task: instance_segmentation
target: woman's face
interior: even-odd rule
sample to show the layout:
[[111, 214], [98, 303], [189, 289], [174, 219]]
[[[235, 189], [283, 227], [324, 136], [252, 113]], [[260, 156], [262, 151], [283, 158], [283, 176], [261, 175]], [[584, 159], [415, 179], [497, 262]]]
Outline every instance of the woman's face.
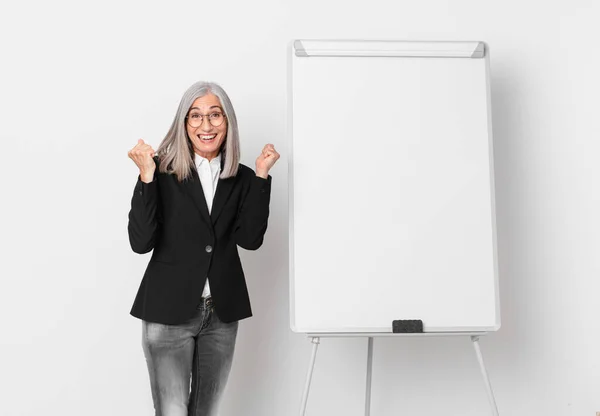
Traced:
[[[227, 121], [224, 117], [224, 112], [219, 99], [214, 94], [209, 94], [195, 100], [188, 112], [186, 123], [187, 132], [195, 153], [210, 160], [219, 154], [220, 148], [225, 139], [227, 131]], [[222, 124], [215, 126], [212, 124], [218, 124], [219, 120]]]

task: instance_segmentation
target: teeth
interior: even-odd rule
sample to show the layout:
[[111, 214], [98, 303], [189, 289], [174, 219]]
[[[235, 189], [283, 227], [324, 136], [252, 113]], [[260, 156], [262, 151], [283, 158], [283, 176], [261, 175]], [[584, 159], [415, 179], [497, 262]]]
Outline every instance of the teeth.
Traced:
[[214, 138], [215, 137], [217, 136], [215, 135], [212, 135], [208, 136], [200, 136], [201, 140], [209, 140]]

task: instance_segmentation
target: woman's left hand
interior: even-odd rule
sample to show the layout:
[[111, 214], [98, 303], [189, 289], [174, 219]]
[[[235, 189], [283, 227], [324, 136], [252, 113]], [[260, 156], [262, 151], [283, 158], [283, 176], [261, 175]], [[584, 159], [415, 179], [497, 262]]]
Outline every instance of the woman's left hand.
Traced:
[[280, 157], [280, 154], [277, 152], [272, 144], [266, 144], [261, 153], [256, 160], [256, 175], [266, 179], [269, 171]]

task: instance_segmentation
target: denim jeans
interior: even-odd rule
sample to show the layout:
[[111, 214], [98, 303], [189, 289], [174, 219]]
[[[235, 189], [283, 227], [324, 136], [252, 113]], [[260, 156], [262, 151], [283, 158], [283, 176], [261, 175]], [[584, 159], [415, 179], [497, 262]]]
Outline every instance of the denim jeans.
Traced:
[[149, 372], [152, 396], [155, 410], [155, 416], [216, 416], [220, 397], [226, 384], [231, 367], [239, 322], [222, 323], [214, 312], [210, 298], [204, 299], [192, 319], [182, 325], [167, 325], [143, 321], [143, 348]]

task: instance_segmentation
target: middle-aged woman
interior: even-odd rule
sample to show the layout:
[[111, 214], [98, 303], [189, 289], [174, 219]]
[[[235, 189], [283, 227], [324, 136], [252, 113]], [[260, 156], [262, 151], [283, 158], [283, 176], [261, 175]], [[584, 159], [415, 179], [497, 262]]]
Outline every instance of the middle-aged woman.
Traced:
[[256, 160], [256, 172], [240, 163], [239, 133], [235, 113], [229, 97], [218, 84], [199, 82], [190, 87], [183, 96], [171, 127], [156, 152], [141, 140], [128, 154], [140, 170], [132, 199], [128, 228], [130, 243], [136, 253], [153, 252], [131, 310], [132, 315], [142, 320], [143, 348], [148, 368], [156, 416], [211, 416], [215, 414], [230, 371], [239, 321], [252, 315], [248, 293], [237, 246], [254, 251], [262, 245], [269, 213], [271, 177], [268, 173], [279, 157], [273, 145], [267, 143]]

